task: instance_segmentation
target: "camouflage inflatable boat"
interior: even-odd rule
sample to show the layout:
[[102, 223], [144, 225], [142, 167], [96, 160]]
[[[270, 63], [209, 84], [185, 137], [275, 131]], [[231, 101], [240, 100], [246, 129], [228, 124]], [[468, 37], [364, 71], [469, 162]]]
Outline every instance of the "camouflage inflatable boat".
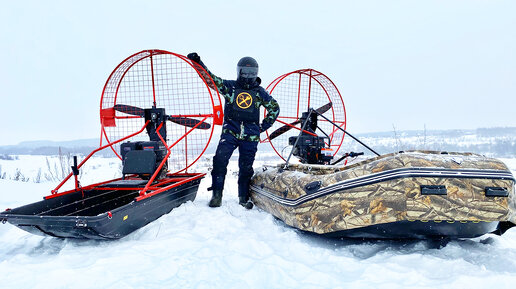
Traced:
[[498, 160], [476, 154], [466, 153], [451, 153], [427, 151], [411, 151], [384, 155], [343, 167], [304, 164], [292, 165], [285, 171], [280, 166], [265, 168], [253, 176], [251, 187], [251, 198], [258, 207], [270, 213], [283, 221], [288, 225], [302, 230], [335, 237], [380, 238], [470, 238], [493, 232], [502, 233], [516, 222], [515, 178], [505, 164]]

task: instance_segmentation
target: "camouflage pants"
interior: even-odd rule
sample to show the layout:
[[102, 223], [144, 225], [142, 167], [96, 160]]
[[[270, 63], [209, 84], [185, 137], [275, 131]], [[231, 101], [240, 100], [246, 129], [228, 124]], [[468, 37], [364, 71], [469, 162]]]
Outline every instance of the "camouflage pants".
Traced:
[[254, 172], [253, 169], [253, 165], [257, 148], [258, 142], [239, 140], [231, 134], [223, 133], [219, 142], [213, 162], [212, 179], [212, 186], [213, 190], [223, 190], [225, 177], [227, 172], [227, 167], [231, 156], [234, 150], [238, 147], [239, 151], [239, 166], [238, 189], [239, 197], [248, 197], [250, 180]]

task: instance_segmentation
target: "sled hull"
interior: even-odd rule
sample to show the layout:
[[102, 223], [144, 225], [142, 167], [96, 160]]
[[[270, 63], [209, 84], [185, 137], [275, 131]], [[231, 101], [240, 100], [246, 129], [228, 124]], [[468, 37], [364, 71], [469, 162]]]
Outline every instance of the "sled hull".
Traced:
[[119, 239], [144, 226], [184, 203], [195, 199], [201, 177], [139, 201], [135, 200], [139, 195], [139, 190], [124, 189], [123, 187], [117, 187], [109, 188], [110, 184], [108, 183], [89, 190], [79, 191], [33, 203], [4, 212], [0, 214], [0, 220], [8, 222], [25, 231], [38, 235], [45, 235], [62, 238], [95, 239]]

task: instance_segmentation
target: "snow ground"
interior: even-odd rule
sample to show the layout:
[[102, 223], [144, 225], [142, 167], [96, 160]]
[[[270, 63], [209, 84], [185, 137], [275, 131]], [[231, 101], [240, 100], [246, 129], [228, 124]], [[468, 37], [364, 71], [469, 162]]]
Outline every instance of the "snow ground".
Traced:
[[[292, 229], [265, 212], [257, 209], [248, 211], [237, 204], [236, 176], [236, 161], [231, 160], [222, 207], [213, 209], [206, 206], [211, 195], [205, 190], [210, 184], [209, 178], [202, 180], [196, 200], [183, 205], [156, 221], [120, 240], [114, 241], [89, 241], [67, 240], [32, 235], [8, 224], [0, 225], [0, 288], [455, 288], [513, 288], [516, 283], [516, 227], [502, 236], [488, 235], [470, 240], [460, 240], [442, 244], [429, 241], [366, 241], [327, 239]], [[39, 200], [55, 187], [56, 181], [26, 182], [0, 179], [0, 209], [15, 207]], [[17, 167], [27, 177], [33, 179], [39, 167], [46, 168], [46, 157], [20, 156], [19, 160], [9, 161], [1, 160], [0, 164], [7, 175], [13, 175]], [[83, 184], [113, 177], [119, 172], [116, 160], [99, 158], [92, 160], [92, 165], [83, 176]], [[516, 159], [503, 159], [515, 174]], [[268, 162], [268, 158], [258, 156], [256, 166]], [[198, 170], [207, 170], [207, 162], [198, 165]]]

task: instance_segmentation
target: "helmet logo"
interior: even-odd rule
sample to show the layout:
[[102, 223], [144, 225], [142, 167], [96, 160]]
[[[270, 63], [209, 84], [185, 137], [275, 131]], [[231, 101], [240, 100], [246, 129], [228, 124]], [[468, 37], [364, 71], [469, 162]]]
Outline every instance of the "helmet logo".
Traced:
[[237, 95], [236, 102], [237, 106], [242, 109], [246, 109], [250, 107], [253, 101], [252, 97], [249, 93], [245, 92], [243, 92]]

